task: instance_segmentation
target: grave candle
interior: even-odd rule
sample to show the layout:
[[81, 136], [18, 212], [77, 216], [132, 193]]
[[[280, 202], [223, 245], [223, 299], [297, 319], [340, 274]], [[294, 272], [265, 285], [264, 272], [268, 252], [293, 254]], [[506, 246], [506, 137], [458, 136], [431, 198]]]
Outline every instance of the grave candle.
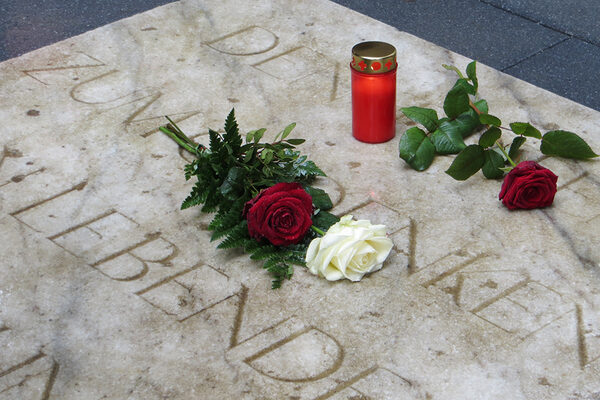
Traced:
[[358, 43], [352, 49], [351, 74], [352, 96], [352, 126], [353, 136], [360, 141], [370, 143], [379, 143], [391, 140], [395, 135], [396, 81], [396, 50], [391, 44], [375, 41]]

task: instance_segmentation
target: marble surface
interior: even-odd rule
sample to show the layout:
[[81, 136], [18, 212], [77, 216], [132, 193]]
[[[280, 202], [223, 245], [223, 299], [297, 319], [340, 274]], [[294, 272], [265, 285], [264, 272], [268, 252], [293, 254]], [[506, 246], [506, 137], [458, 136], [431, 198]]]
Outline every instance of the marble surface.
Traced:
[[[600, 398], [600, 164], [544, 158], [541, 162], [559, 175], [559, 191], [551, 209], [509, 213], [496, 198], [501, 184], [478, 176], [459, 184], [443, 173], [452, 159], [440, 156], [425, 173], [413, 172], [397, 156], [398, 136], [412, 123], [399, 114], [396, 139], [381, 145], [362, 144], [351, 137], [348, 57], [353, 44], [365, 40], [384, 40], [396, 46], [399, 56], [397, 107], [414, 105], [441, 108], [442, 97], [456, 78], [440, 64], [465, 66], [470, 60], [327, 1], [258, 0], [244, 5], [233, 1], [194, 1], [172, 3], [0, 64], [0, 249], [0, 399], [420, 399], [523, 399], [592, 400]], [[302, 149], [330, 175], [320, 183], [333, 195], [336, 215], [348, 213], [386, 224], [396, 247], [383, 269], [358, 283], [322, 281], [300, 267], [280, 291], [269, 290], [270, 277], [241, 252], [216, 250], [205, 229], [209, 218], [195, 209], [180, 211], [178, 206], [191, 188], [182, 175], [187, 156], [156, 129], [167, 113], [202, 143], [209, 127], [217, 129], [233, 106], [243, 131], [265, 126], [272, 135], [294, 120], [297, 134], [308, 139]], [[529, 121], [547, 131], [558, 127], [580, 133], [596, 150], [600, 149], [600, 114], [479, 64], [480, 94], [490, 102], [490, 112], [506, 121]], [[527, 158], [539, 159], [540, 152], [531, 144], [526, 147]]]

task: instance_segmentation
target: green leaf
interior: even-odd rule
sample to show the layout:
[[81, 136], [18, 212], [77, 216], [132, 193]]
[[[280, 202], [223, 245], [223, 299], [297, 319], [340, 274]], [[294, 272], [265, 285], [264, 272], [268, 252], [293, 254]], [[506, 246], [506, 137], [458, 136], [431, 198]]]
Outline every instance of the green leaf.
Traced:
[[219, 152], [222, 146], [222, 140], [221, 135], [217, 132], [211, 129], [209, 129], [209, 143], [210, 149], [212, 153], [216, 153]]
[[504, 173], [500, 168], [504, 168], [504, 161], [503, 157], [496, 152], [492, 150], [485, 150], [484, 157], [485, 155], [485, 160], [482, 167], [482, 171], [485, 177], [489, 179], [497, 179], [503, 177]]
[[516, 134], [535, 138], [542, 139], [542, 135], [541, 132], [530, 124], [528, 123], [516, 122], [510, 124], [511, 130]]
[[255, 131], [253, 138], [255, 144], [258, 143], [263, 136], [266, 131], [266, 128], [262, 128], [260, 129]]
[[254, 251], [252, 253], [250, 257], [253, 260], [258, 260], [267, 259], [277, 254], [277, 248], [269, 243], [265, 243], [267, 244], [262, 245], [259, 247]]
[[229, 145], [233, 153], [237, 153], [242, 143], [242, 138], [239, 132], [239, 128], [235, 116], [233, 107], [226, 119], [224, 128], [226, 133], [223, 136], [224, 142]]
[[457, 124], [452, 121], [446, 121], [441, 123], [438, 129], [431, 135], [431, 141], [435, 147], [435, 150], [440, 154], [454, 154], [458, 153], [466, 147], [465, 143], [464, 143], [462, 134], [457, 127]]
[[435, 152], [435, 148], [424, 131], [417, 127], [412, 127], [406, 131], [400, 140], [399, 149], [400, 158], [404, 160], [414, 169], [418, 171], [424, 170], [430, 166], [433, 160]]
[[477, 92], [478, 88], [478, 80], [476, 74], [476, 61], [472, 61], [472, 62], [468, 64], [466, 70], [468, 78], [470, 79], [473, 85], [475, 92]]
[[443, 107], [447, 116], [452, 119], [469, 109], [469, 97], [468, 95], [472, 88], [465, 79], [458, 79], [454, 86], [448, 93], [444, 101]]
[[222, 249], [228, 249], [240, 247], [246, 247], [250, 241], [254, 241], [248, 235], [247, 221], [243, 220], [241, 223], [230, 229], [229, 233], [225, 239], [217, 245], [217, 248]]
[[203, 203], [205, 200], [204, 192], [205, 188], [200, 182], [196, 182], [191, 192], [188, 196], [183, 202], [180, 208], [183, 210]]
[[481, 99], [481, 100], [475, 102], [474, 104], [480, 112], [485, 113], [487, 114], [489, 110], [488, 104], [486, 100], [485, 99]]
[[331, 226], [339, 221], [338, 217], [326, 211], [320, 210], [313, 218], [313, 225], [322, 230], [327, 231]]
[[436, 130], [438, 126], [438, 116], [436, 111], [432, 109], [427, 108], [415, 107], [405, 107], [400, 110], [410, 119], [416, 122], [422, 124], [430, 133]]
[[473, 133], [477, 128], [481, 126], [477, 113], [471, 108], [465, 112], [460, 115], [455, 119], [447, 122], [454, 126], [459, 132], [463, 138], [467, 137]]
[[498, 127], [494, 126], [492, 126], [492, 127], [482, 134], [482, 135], [479, 140], [479, 145], [483, 147], [484, 148], [492, 147], [501, 136], [501, 131]]
[[286, 142], [293, 145], [299, 145], [305, 142], [305, 139], [288, 139]]
[[293, 178], [302, 180], [311, 179], [317, 176], [321, 176], [325, 177], [326, 175], [313, 161], [307, 160], [305, 155], [295, 160], [292, 166], [293, 168]]
[[226, 198], [232, 200], [236, 200], [242, 187], [241, 182], [244, 176], [244, 169], [239, 167], [235, 167], [230, 169], [227, 176], [225, 180], [222, 184], [219, 189], [220, 193]]
[[285, 127], [283, 131], [281, 133], [281, 140], [286, 139], [294, 128], [295, 128], [296, 124], [295, 122], [294, 122]]
[[512, 142], [508, 153], [510, 158], [514, 161], [516, 161], [519, 149], [525, 143], [526, 139], [526, 137], [522, 136], [518, 136], [514, 138]]
[[479, 116], [479, 120], [482, 124], [489, 125], [497, 127], [501, 126], [501, 120], [498, 118], [492, 115], [488, 114], [480, 114]]
[[273, 159], [274, 155], [273, 150], [269, 149], [264, 149], [261, 153], [261, 158], [264, 162], [265, 164], [269, 164]]
[[312, 198], [313, 203], [316, 208], [322, 210], [329, 210], [334, 206], [328, 194], [323, 190], [319, 188], [315, 188], [307, 185], [304, 189]]
[[449, 168], [445, 172], [457, 180], [466, 180], [480, 169], [481, 169], [485, 161], [485, 151], [480, 145], [469, 145], [462, 152], [458, 154]]
[[593, 158], [598, 156], [583, 139], [574, 133], [567, 131], [558, 130], [548, 132], [543, 136], [540, 149], [543, 154], [562, 157], [566, 158], [581, 159]]
[[244, 163], [248, 163], [251, 159], [254, 153], [254, 148], [251, 148], [245, 153], [244, 158]]

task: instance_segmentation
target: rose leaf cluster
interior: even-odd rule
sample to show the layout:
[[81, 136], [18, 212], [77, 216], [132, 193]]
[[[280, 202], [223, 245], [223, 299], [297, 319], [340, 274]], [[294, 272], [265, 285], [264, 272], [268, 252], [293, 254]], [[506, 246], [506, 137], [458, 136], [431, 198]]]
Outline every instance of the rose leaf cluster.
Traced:
[[[563, 130], [553, 130], [543, 134], [531, 124], [526, 122], [514, 122], [509, 124], [509, 128], [503, 126], [499, 118], [488, 113], [488, 105], [485, 100], [476, 98], [479, 84], [476, 74], [476, 61], [467, 64], [466, 78], [458, 68], [444, 65], [445, 68], [456, 72], [459, 78], [444, 99], [443, 108], [447, 116], [439, 120], [435, 110], [421, 107], [406, 107], [401, 110], [408, 118], [422, 125], [426, 131], [418, 127], [410, 127], [400, 139], [399, 154], [413, 169], [420, 171], [427, 169], [431, 164], [435, 154], [457, 154], [450, 166], [445, 172], [456, 180], [466, 180], [481, 170], [486, 179], [499, 179], [505, 177], [500, 196], [503, 203], [509, 209], [523, 208], [527, 209], [551, 206], [556, 190], [556, 176], [550, 171], [532, 162], [518, 164], [513, 160], [518, 160], [521, 147], [528, 138], [539, 140], [541, 153], [548, 156], [555, 156], [581, 160], [599, 157], [583, 139], [575, 133]], [[463, 139], [483, 127], [478, 143], [466, 145]], [[509, 145], [502, 145], [503, 130], [515, 135]]]

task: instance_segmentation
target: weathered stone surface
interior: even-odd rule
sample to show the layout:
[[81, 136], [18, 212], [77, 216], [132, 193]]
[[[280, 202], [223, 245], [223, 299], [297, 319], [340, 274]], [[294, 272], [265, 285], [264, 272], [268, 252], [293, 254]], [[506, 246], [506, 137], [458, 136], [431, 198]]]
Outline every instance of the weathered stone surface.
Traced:
[[[399, 116], [396, 139], [380, 145], [366, 145], [351, 138], [348, 60], [352, 45], [368, 38], [394, 43], [399, 53], [398, 107], [416, 105], [440, 108], [443, 94], [456, 78], [440, 64], [467, 65], [467, 59], [326, 1], [259, 0], [244, 5], [228, 0], [217, 2], [185, 1], [167, 5], [0, 64], [0, 118], [4, 121], [0, 143], [0, 273], [0, 399], [450, 399], [597, 399], [600, 394], [600, 251], [598, 247], [600, 212], [600, 169], [598, 163], [543, 159], [559, 177], [559, 192], [551, 209], [509, 213], [496, 199], [501, 184], [478, 177], [459, 184], [443, 173], [452, 160], [442, 156], [423, 174], [408, 169], [397, 155], [398, 138], [411, 122]], [[216, 250], [205, 229], [209, 218], [194, 210], [178, 210], [190, 187], [182, 173], [186, 155], [156, 129], [166, 113], [179, 121], [182, 128], [203, 142], [208, 127], [218, 128], [233, 105], [243, 130], [267, 127], [272, 135], [291, 121], [297, 121], [296, 133], [309, 140], [302, 147], [330, 176], [323, 183], [333, 195], [336, 214], [348, 213], [387, 225], [396, 247], [383, 269], [357, 283], [324, 281], [301, 269], [280, 291], [269, 290], [270, 277], [243, 254]], [[600, 148], [600, 114], [480, 65], [481, 94], [490, 102], [491, 112], [507, 121], [529, 121], [544, 129], [564, 128], [580, 133], [596, 150]], [[538, 160], [540, 152], [527, 144], [526, 157]]]

